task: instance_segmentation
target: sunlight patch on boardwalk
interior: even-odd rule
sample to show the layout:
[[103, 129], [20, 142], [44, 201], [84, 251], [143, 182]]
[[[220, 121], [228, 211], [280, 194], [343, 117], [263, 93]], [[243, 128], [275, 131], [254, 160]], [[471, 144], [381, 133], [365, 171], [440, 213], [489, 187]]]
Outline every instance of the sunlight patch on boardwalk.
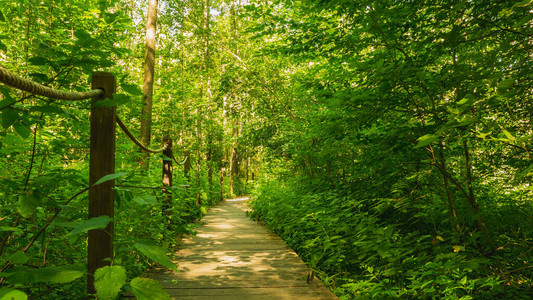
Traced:
[[316, 279], [307, 283], [308, 271], [307, 267], [295, 253], [285, 245], [281, 238], [270, 232], [258, 223], [250, 220], [244, 212], [249, 209], [246, 203], [247, 198], [228, 199], [223, 204], [211, 209], [203, 221], [204, 225], [198, 229], [196, 236], [190, 236], [184, 239], [184, 244], [174, 257], [180, 273], [165, 270], [153, 271], [146, 275], [159, 281], [174, 299], [258, 299], [338, 299]]

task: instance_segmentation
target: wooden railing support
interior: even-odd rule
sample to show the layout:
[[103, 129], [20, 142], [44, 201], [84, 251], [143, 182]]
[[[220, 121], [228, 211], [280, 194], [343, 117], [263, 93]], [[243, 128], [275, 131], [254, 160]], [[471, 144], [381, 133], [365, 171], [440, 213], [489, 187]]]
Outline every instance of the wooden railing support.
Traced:
[[[92, 75], [92, 89], [102, 89], [105, 94], [101, 97], [92, 99], [90, 121], [90, 140], [89, 193], [89, 218], [99, 217], [104, 215], [114, 218], [114, 182], [113, 180], [94, 186], [94, 183], [106, 175], [115, 173], [115, 107], [103, 106], [105, 107], [97, 107], [97, 103], [105, 99], [112, 99], [112, 95], [116, 90], [116, 83], [115, 78], [112, 74], [104, 72], [97, 72]], [[88, 267], [87, 290], [89, 297], [95, 293], [94, 282], [94, 272], [99, 268], [110, 264], [113, 257], [113, 239], [114, 221], [111, 221], [104, 230], [90, 230], [88, 234]]]
[[171, 206], [172, 200], [172, 195], [168, 188], [172, 186], [173, 169], [173, 165], [172, 159], [173, 155], [172, 150], [172, 141], [171, 137], [167, 135], [163, 140], [163, 145], [167, 145], [166, 149], [163, 151], [163, 155], [166, 156], [163, 160], [162, 175], [162, 190], [163, 194], [162, 207], [162, 212], [164, 218], [165, 216], [169, 225], [170, 223], [170, 217], [172, 214]]

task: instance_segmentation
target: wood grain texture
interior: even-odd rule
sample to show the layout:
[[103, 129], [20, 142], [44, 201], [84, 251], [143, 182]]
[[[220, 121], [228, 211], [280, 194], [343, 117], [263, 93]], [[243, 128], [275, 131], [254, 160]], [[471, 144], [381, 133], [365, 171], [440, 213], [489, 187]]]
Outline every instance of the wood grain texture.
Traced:
[[[115, 130], [116, 126], [115, 113], [115, 107], [96, 107], [96, 102], [106, 99], [112, 99], [112, 95], [116, 89], [116, 82], [113, 74], [102, 72], [98, 72], [92, 75], [92, 89], [100, 89], [104, 90], [104, 96], [100, 98], [93, 98], [92, 103], [90, 120], [91, 124], [90, 134], [89, 193], [89, 218], [98, 217], [104, 215], [114, 218], [114, 180], [108, 181], [98, 185], [93, 184], [105, 175], [115, 173]], [[88, 233], [88, 270], [87, 291], [89, 295], [95, 293], [94, 286], [94, 279], [93, 275], [96, 269], [110, 264], [110, 260], [113, 256], [113, 222], [110, 222], [106, 228], [102, 230], [90, 230]]]
[[316, 279], [307, 283], [308, 268], [294, 252], [286, 246], [283, 240], [258, 223], [250, 220], [245, 212], [248, 208], [244, 202], [226, 202], [210, 210], [202, 222], [203, 226], [197, 230], [197, 235], [185, 237], [183, 247], [173, 256], [180, 272], [175, 272], [164, 269], [152, 270], [144, 276], [158, 280], [174, 299], [214, 299], [218, 300], [231, 299], [270, 299], [338, 299]]

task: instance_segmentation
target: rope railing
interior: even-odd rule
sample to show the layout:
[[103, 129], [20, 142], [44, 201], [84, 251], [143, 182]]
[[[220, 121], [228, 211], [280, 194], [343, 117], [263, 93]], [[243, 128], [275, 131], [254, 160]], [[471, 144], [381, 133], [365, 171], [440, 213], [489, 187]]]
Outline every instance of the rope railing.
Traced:
[[179, 165], [184, 165], [185, 163], [189, 158], [187, 157], [186, 156], [182, 162], [179, 162], [172, 153], [172, 158], [175, 163]]
[[149, 148], [145, 146], [132, 134], [118, 116], [117, 114], [116, 116], [116, 121], [119, 126], [129, 139], [133, 142], [141, 149], [147, 152], [152, 153], [161, 153], [168, 148], [168, 144], [166, 144], [161, 148], [156, 150], [152, 149]]
[[59, 100], [74, 101], [79, 100], [83, 100], [96, 97], [100, 97], [104, 95], [104, 91], [101, 89], [96, 89], [86, 92], [67, 92], [58, 90], [42, 85], [30, 80], [17, 75], [0, 66], [0, 82], [15, 88], [37, 95]]
[[[90, 121], [89, 199], [88, 204], [88, 210], [89, 218], [96, 218], [104, 215], [112, 218], [114, 214], [114, 180], [109, 180], [96, 185], [97, 181], [115, 172], [115, 153], [116, 129], [115, 122], [120, 127], [127, 137], [141, 149], [150, 153], [161, 153], [171, 159], [163, 159], [163, 175], [161, 188], [163, 193], [162, 212], [170, 225], [172, 193], [168, 190], [172, 185], [172, 161], [179, 165], [184, 165], [190, 157], [185, 157], [184, 162], [179, 162], [172, 153], [172, 139], [168, 136], [164, 138], [162, 149], [151, 149], [143, 145], [128, 129], [117, 115], [115, 106], [101, 106], [97, 103], [106, 99], [112, 99], [116, 89], [116, 79], [111, 73], [101, 72], [93, 73], [91, 81], [91, 90], [87, 92], [66, 92], [47, 87], [17, 75], [0, 66], [0, 82], [17, 89], [48, 98], [68, 101], [81, 100], [92, 98]], [[114, 252], [114, 222], [109, 222], [105, 229], [89, 229], [87, 242], [88, 246], [87, 289], [88, 294], [95, 294], [94, 274], [97, 269], [109, 264]]]

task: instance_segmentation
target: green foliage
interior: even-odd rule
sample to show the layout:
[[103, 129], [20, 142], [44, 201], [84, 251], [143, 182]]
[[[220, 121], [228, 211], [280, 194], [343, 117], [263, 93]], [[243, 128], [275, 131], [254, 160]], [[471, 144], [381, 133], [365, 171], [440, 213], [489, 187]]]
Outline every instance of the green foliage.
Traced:
[[140, 241], [135, 241], [135, 248], [154, 261], [166, 267], [177, 271], [176, 265], [172, 262], [163, 249], [156, 244], [152, 241], [146, 240]]
[[97, 269], [94, 275], [94, 283], [96, 290], [96, 294], [98, 299], [115, 299], [118, 295], [122, 287], [126, 282], [126, 270], [121, 266], [116, 265], [112, 266], [107, 266]]
[[113, 219], [107, 216], [103, 215], [103, 216], [92, 218], [89, 219], [69, 226], [74, 227], [72, 231], [67, 234], [71, 235], [78, 234], [80, 233], [87, 232], [90, 230], [95, 229], [104, 229]]
[[124, 176], [128, 174], [124, 172], [119, 172], [121, 173], [109, 174], [104, 176], [94, 183], [93, 185], [98, 185], [108, 181], [110, 181]]
[[152, 279], [136, 277], [137, 278], [132, 279], [130, 283], [131, 288], [133, 293], [137, 299], [142, 300], [164, 300], [171, 299], [167, 291], [164, 290], [162, 286], [159, 282]]
[[85, 265], [78, 265], [53, 266], [35, 269], [30, 269], [26, 268], [14, 271], [8, 271], [0, 273], [3, 276], [11, 283], [23, 284], [44, 283], [59, 283], [59, 284], [71, 282], [85, 275], [86, 268]]
[[[466, 252], [455, 252], [452, 231], [446, 232], [447, 239], [430, 232], [420, 232], [413, 226], [405, 227], [405, 222], [415, 224], [429, 217], [437, 218], [447, 218], [444, 214], [430, 216], [426, 214], [411, 215], [397, 224], [381, 221], [392, 214], [401, 215], [400, 207], [391, 207], [389, 199], [377, 199], [359, 200], [329, 192], [318, 194], [304, 194], [302, 189], [291, 187], [281, 187], [276, 183], [264, 183], [256, 193], [252, 202], [253, 209], [252, 216], [262, 220], [285, 240], [307, 263], [312, 270], [344, 298], [385, 298], [389, 297], [467, 299], [478, 297], [489, 299], [505, 293], [502, 282], [497, 276], [486, 275], [494, 260], [483, 258], [473, 249]], [[423, 209], [430, 209], [427, 205]]]
[[19, 290], [14, 289], [5, 287], [1, 287], [3, 288], [0, 288], [0, 299], [3, 300], [24, 300], [28, 299], [27, 295], [23, 292]]

